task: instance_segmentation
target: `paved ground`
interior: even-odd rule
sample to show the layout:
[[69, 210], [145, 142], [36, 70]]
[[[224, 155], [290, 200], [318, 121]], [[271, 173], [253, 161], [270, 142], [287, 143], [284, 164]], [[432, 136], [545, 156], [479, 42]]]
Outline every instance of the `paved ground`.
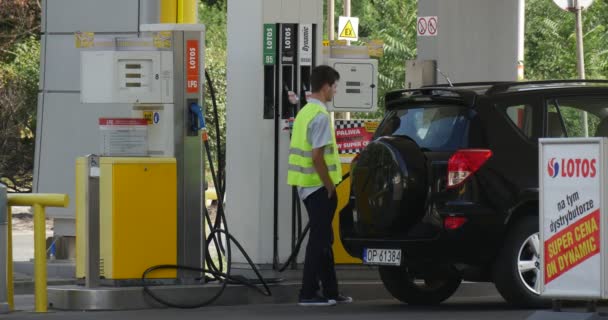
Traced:
[[[110, 319], [114, 320], [125, 319], [135, 320], [174, 319], [186, 320], [191, 319], [265, 319], [312, 319], [385, 320], [396, 319], [419, 320], [439, 320], [452, 319], [456, 320], [487, 319], [497, 320], [508, 319], [526, 319], [535, 310], [523, 310], [510, 307], [498, 296], [492, 297], [453, 298], [440, 306], [423, 308], [419, 307], [409, 307], [394, 300], [382, 300], [361, 302], [333, 307], [299, 307], [294, 304], [255, 305], [218, 307], [213, 306], [199, 309], [184, 310], [172, 309], [108, 312], [59, 312], [53, 311], [46, 314], [38, 314], [31, 312], [18, 312], [2, 316], [3, 319], [34, 319], [63, 320]], [[28, 299], [24, 295], [19, 299]], [[28, 298], [33, 301], [33, 297]]]

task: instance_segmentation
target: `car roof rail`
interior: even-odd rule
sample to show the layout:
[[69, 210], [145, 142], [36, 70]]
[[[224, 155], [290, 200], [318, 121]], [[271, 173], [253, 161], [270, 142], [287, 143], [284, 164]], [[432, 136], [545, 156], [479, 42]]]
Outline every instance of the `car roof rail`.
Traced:
[[517, 87], [531, 86], [536, 85], [564, 84], [603, 84], [608, 85], [608, 80], [586, 79], [567, 79], [563, 80], [551, 80], [529, 81], [518, 81], [501, 83], [493, 85], [486, 93], [488, 95], [507, 92], [510, 89]]

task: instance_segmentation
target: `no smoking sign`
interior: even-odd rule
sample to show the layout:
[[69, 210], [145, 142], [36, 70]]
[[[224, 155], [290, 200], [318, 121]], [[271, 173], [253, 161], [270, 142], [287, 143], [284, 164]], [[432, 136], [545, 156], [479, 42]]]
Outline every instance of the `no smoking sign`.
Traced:
[[437, 16], [426, 16], [424, 17], [418, 17], [417, 22], [417, 35], [420, 36], [437, 36], [438, 32], [438, 20]]

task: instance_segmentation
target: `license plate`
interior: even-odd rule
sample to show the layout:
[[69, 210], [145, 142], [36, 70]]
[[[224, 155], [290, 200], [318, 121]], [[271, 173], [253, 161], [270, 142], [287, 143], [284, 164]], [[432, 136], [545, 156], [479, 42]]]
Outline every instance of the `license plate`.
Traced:
[[385, 249], [365, 248], [363, 254], [363, 261], [365, 264], [382, 265], [386, 265], [401, 266], [401, 261], [402, 255], [400, 249]]

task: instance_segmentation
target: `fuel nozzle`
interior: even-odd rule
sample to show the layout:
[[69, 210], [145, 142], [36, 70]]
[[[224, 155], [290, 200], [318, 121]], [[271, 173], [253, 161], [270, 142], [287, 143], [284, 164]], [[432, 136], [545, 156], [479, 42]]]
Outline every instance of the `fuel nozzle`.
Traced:
[[191, 122], [191, 130], [194, 132], [198, 133], [199, 130], [202, 130], [202, 136], [203, 140], [207, 141], [207, 137], [205, 121], [202, 107], [197, 103], [191, 103], [190, 105], [190, 109], [191, 117], [193, 118]]
[[190, 103], [190, 110], [192, 114], [199, 120], [192, 123], [192, 130], [197, 131], [206, 128], [205, 123], [202, 107], [196, 103], [192, 103], [191, 105]]

